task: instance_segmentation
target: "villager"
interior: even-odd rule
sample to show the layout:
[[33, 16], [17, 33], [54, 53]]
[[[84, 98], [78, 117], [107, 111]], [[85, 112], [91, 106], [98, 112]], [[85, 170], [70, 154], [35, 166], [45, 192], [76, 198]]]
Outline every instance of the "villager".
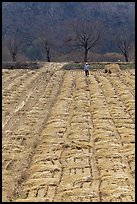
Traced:
[[89, 74], [90, 65], [86, 62], [84, 66], [85, 75], [88, 76]]

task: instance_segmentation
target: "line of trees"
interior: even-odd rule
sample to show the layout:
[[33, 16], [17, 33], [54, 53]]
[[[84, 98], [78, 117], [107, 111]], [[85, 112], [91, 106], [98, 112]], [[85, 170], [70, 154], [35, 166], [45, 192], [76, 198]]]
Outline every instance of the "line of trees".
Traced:
[[[68, 34], [69, 35], [65, 37], [64, 42], [68, 46], [69, 50], [75, 50], [79, 49], [83, 50], [83, 61], [86, 62], [88, 61], [88, 55], [90, 50], [94, 51], [94, 48], [101, 42], [103, 34], [104, 34], [103, 27], [99, 22], [81, 21], [77, 20], [73, 22], [69, 22], [70, 29]], [[52, 35], [53, 30], [49, 32], [49, 29], [45, 30], [44, 29], [44, 27], [42, 27], [43, 30], [39, 30], [40, 28], [38, 28], [38, 32], [37, 39], [38, 37], [37, 45], [43, 48], [44, 54], [45, 52], [47, 62], [51, 61], [53, 40], [55, 44], [55, 40]], [[131, 49], [134, 45], [132, 43], [130, 38], [129, 31], [125, 31], [124, 34], [122, 30], [122, 32], [115, 36], [115, 40], [114, 40], [117, 46], [124, 57], [126, 62], [130, 61], [129, 60], [129, 53]], [[5, 39], [6, 41], [7, 47], [13, 61], [17, 61], [17, 56], [22, 46], [22, 42], [20, 41], [18, 37], [17, 32], [14, 32], [14, 35], [10, 35]]]
[[[45, 60], [49, 62], [53, 60], [56, 60], [59, 55], [63, 54], [70, 55], [75, 51], [75, 53], [81, 52], [83, 56], [82, 58], [85, 62], [91, 59], [91, 55], [94, 55], [94, 53], [99, 53], [103, 55], [105, 53], [113, 52], [121, 54], [127, 63], [130, 59], [130, 53], [134, 51], [134, 35], [133, 24], [130, 29], [128, 21], [126, 24], [124, 17], [122, 18], [119, 13], [119, 18], [113, 22], [113, 19], [107, 15], [107, 19], [109, 22], [109, 26], [103, 11], [98, 11], [98, 15], [96, 18], [96, 7], [98, 4], [98, 9], [101, 8], [99, 3], [93, 6], [93, 10], [92, 17], [89, 17], [90, 13], [90, 10], [87, 10], [89, 14], [83, 13], [85, 14], [80, 13], [76, 18], [75, 14], [76, 8], [78, 8], [77, 11], [82, 12], [82, 9], [86, 9], [83, 2], [81, 7], [79, 7], [80, 3], [73, 5], [74, 2], [66, 4], [67, 3], [60, 4], [56, 2], [52, 7], [50, 3], [34, 3], [29, 7], [31, 3], [17, 3], [13, 2], [10, 6], [11, 12], [3, 12], [3, 21], [2, 34], [3, 46], [5, 49], [3, 55], [7, 49], [10, 56], [13, 61], [19, 60], [19, 56], [24, 54], [28, 59], [33, 60]], [[73, 14], [73, 18], [67, 16], [64, 21], [65, 14], [64, 11], [71, 11], [73, 7], [73, 12], [69, 12]], [[42, 9], [45, 5], [45, 14]], [[57, 7], [59, 12], [55, 13]], [[37, 7], [42, 4], [43, 7]], [[62, 11], [64, 7], [66, 10]], [[59, 6], [63, 4], [63, 7]], [[91, 3], [88, 4], [90, 7]], [[105, 3], [109, 6], [110, 4]], [[117, 29], [115, 32], [115, 27]]]

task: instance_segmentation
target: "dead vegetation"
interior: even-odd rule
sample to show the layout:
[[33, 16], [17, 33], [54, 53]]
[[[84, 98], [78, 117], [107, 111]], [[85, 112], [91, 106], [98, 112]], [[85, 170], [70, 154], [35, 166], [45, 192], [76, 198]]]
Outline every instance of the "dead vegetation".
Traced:
[[3, 142], [2, 146], [3, 156], [2, 160], [3, 190], [3, 201], [13, 202], [68, 202], [73, 202], [77, 201], [82, 202], [109, 202], [116, 201], [123, 202], [127, 201], [131, 202], [135, 201], [135, 119], [135, 109], [134, 105], [135, 101], [135, 87], [134, 70], [122, 70], [120, 75], [115, 76], [103, 73], [103, 70], [91, 71], [87, 79], [82, 70], [62, 70], [62, 63], [46, 63], [41, 69], [35, 70], [3, 70], [3, 115]]
[[112, 73], [117, 73], [121, 71], [121, 70], [118, 64], [108, 64], [110, 65], [105, 65], [104, 72], [107, 73], [111, 74]]

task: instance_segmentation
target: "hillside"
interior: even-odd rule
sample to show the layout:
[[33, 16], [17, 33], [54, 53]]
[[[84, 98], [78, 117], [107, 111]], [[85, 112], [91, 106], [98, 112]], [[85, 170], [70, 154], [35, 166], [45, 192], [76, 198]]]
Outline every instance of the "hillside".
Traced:
[[134, 44], [135, 26], [135, 2], [2, 2], [2, 18], [3, 50], [3, 58], [9, 57], [6, 48], [6, 38], [15, 34], [20, 37], [20, 55], [24, 56], [24, 58], [34, 60], [38, 59], [42, 60], [45, 59], [43, 51], [38, 43], [39, 32], [45, 30], [46, 36], [52, 37], [51, 41], [53, 42], [52, 48], [52, 52], [53, 60], [65, 59], [65, 55], [68, 54], [69, 49], [66, 44], [65, 38], [67, 37], [69, 26], [69, 22], [72, 22], [76, 19], [80, 20], [84, 18], [86, 20], [95, 21], [99, 21], [102, 25], [104, 29], [104, 35], [102, 36], [102, 40], [99, 45], [93, 49], [93, 52], [102, 54], [107, 53], [119, 52], [114, 40], [114, 33], [115, 35], [123, 30], [130, 31], [130, 41]]

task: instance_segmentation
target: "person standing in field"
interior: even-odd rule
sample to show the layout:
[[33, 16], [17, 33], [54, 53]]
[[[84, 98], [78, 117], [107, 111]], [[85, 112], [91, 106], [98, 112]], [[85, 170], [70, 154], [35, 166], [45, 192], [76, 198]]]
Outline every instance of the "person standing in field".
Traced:
[[90, 65], [86, 62], [84, 66], [85, 75], [88, 76], [89, 74]]

